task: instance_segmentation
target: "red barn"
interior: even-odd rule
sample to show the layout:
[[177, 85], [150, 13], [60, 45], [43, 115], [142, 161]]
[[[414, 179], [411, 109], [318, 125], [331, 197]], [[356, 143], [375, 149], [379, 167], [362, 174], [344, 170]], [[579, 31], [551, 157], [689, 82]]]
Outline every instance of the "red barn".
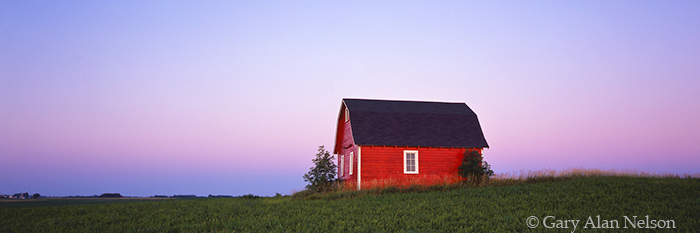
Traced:
[[343, 99], [340, 110], [333, 153], [337, 155], [338, 174], [340, 178], [360, 189], [374, 185], [392, 183], [407, 184], [417, 180], [445, 179], [456, 177], [458, 168], [462, 161], [464, 152], [468, 150], [476, 150], [480, 152], [488, 146], [482, 131], [476, 114], [464, 103], [427, 102], [354, 99]]

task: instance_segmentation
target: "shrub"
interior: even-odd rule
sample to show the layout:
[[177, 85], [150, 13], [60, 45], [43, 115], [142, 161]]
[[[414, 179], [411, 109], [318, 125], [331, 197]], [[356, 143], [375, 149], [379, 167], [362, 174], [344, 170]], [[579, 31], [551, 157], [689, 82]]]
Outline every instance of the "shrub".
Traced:
[[121, 198], [122, 196], [121, 194], [117, 193], [104, 193], [99, 196], [101, 198]]
[[337, 166], [333, 163], [334, 157], [329, 152], [325, 150], [324, 146], [319, 146], [318, 152], [313, 160], [312, 160], [315, 166], [310, 168], [310, 171], [303, 176], [304, 180], [309, 183], [306, 187], [309, 190], [313, 190], [319, 192], [329, 191], [333, 190], [336, 186], [336, 178], [337, 174], [336, 170]]
[[464, 153], [464, 157], [461, 165], [459, 166], [458, 171], [459, 175], [467, 181], [472, 180], [477, 184], [484, 180], [490, 179], [494, 174], [487, 162], [483, 160], [481, 153], [475, 150], [469, 150]]
[[263, 197], [251, 194], [245, 194], [247, 195], [238, 196], [238, 198], [245, 199], [254, 199], [263, 198]]

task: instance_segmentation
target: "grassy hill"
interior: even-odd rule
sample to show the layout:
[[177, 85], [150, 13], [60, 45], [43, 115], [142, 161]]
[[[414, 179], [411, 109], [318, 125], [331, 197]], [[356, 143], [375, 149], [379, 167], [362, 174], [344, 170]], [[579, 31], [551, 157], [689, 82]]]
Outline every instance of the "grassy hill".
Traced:
[[[148, 201], [121, 203], [34, 207], [0, 207], [0, 232], [234, 232], [329, 232], [333, 231], [378, 232], [628, 232], [692, 232], [700, 228], [700, 179], [632, 177], [584, 177], [565, 181], [515, 184], [506, 186], [453, 189], [447, 191], [399, 192], [374, 195], [369, 192], [353, 194], [354, 198], [340, 198], [336, 195], [322, 196], [311, 199], [298, 199], [290, 197], [277, 197], [253, 199], [233, 198], [212, 198]], [[662, 224], [676, 229], [658, 229]], [[578, 220], [576, 227], [569, 220]], [[527, 224], [538, 225], [531, 229]], [[569, 227], [550, 229], [545, 227]]]

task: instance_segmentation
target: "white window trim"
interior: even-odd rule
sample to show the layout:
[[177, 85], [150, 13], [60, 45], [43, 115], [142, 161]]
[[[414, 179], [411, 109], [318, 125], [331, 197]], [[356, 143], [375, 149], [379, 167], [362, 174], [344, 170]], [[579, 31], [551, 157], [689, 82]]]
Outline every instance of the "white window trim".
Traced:
[[348, 122], [349, 120], [349, 111], [346, 107], [345, 112], [345, 122]]
[[363, 147], [358, 145], [357, 148], [358, 154], [358, 161], [357, 166], [358, 164], [357, 175], [357, 189], [360, 190], [361, 190], [361, 148]]
[[[403, 166], [404, 174], [419, 174], [419, 162], [418, 164], [419, 159], [419, 155], [417, 150], [404, 150], [403, 157]], [[415, 155], [415, 171], [407, 171], [406, 156], [409, 153], [414, 153]]]
[[350, 167], [349, 165], [349, 175], [352, 175], [353, 173], [353, 161], [354, 153], [352, 152], [350, 152], [349, 163]]
[[339, 173], [340, 177], [343, 177], [344, 175], [344, 155], [341, 155], [340, 162], [340, 170], [339, 168], [340, 172]]

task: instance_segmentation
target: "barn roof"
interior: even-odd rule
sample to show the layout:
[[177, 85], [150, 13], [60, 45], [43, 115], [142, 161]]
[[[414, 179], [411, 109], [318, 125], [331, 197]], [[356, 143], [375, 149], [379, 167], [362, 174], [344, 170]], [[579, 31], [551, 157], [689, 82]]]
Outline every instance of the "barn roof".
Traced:
[[378, 100], [358, 99], [343, 99], [343, 103], [349, 111], [353, 137], [356, 145], [393, 146], [449, 147], [485, 148], [489, 147], [485, 139], [476, 114], [464, 103], [429, 102], [413, 101]]

